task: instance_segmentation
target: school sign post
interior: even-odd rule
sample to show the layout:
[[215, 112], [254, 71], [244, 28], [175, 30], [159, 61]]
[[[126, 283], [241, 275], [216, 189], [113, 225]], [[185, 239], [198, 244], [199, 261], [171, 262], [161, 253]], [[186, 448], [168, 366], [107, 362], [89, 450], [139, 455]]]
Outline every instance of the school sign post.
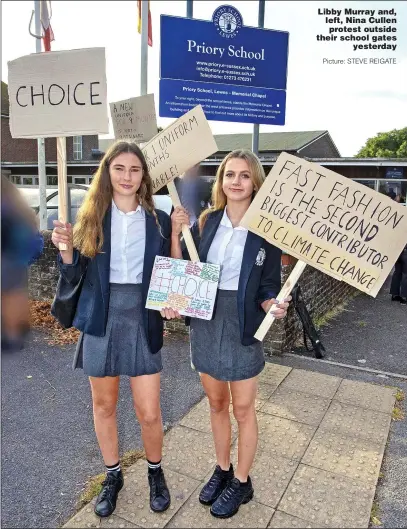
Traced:
[[201, 104], [208, 120], [275, 125], [285, 125], [285, 115], [288, 51], [288, 32], [244, 26], [241, 14], [232, 6], [224, 5], [216, 8], [211, 21], [161, 15], [160, 84], [159, 111], [160, 117], [178, 117], [197, 105]]

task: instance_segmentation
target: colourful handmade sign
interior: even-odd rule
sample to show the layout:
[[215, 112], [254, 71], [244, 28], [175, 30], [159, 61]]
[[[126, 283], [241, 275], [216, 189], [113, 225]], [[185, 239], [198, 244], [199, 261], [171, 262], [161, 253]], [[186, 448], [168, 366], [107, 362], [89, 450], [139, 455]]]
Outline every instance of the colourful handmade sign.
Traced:
[[216, 297], [220, 271], [220, 265], [175, 259], [160, 256], [156, 256], [146, 303], [146, 308], [154, 310], [161, 310], [165, 308], [172, 308], [182, 315], [208, 320], [212, 318], [213, 309]]

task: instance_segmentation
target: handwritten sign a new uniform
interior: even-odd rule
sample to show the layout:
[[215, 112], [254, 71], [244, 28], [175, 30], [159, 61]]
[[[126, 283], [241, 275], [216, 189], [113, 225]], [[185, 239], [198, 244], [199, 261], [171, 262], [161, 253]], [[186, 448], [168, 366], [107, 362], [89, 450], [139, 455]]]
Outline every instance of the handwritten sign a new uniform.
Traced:
[[110, 108], [114, 132], [115, 140], [126, 140], [134, 142], [145, 142], [151, 140], [157, 133], [157, 123], [154, 99], [154, 94], [148, 94], [143, 96], [131, 98], [126, 100], [118, 101], [110, 104]]

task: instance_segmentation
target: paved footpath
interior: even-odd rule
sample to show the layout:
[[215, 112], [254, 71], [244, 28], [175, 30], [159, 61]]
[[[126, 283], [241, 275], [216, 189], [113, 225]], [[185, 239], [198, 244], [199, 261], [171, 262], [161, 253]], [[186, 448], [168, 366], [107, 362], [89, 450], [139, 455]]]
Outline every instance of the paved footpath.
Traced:
[[[202, 400], [174, 427], [165, 435], [163, 463], [173, 502], [166, 513], [156, 514], [149, 510], [146, 462], [141, 460], [126, 471], [124, 487], [121, 491], [115, 513], [109, 519], [101, 519], [94, 515], [92, 504], [84, 507], [64, 527], [80, 528], [89, 527], [134, 528], [202, 528], [206, 527], [279, 528], [305, 527], [318, 528], [367, 528], [391, 421], [396, 392], [395, 388], [366, 383], [268, 362], [261, 376], [257, 403], [259, 430], [259, 444], [255, 462], [251, 474], [255, 491], [254, 500], [241, 507], [237, 515], [227, 520], [219, 520], [210, 516], [209, 509], [198, 502], [199, 491], [212, 472], [215, 462], [207, 399]], [[232, 437], [233, 463], [237, 462], [237, 430], [234, 422]]]

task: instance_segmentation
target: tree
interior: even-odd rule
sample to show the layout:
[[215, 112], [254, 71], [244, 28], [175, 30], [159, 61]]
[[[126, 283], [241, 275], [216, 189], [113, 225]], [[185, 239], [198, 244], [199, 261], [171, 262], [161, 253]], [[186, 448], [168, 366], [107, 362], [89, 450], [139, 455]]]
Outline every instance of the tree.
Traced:
[[368, 139], [364, 147], [362, 147], [356, 156], [358, 158], [407, 158], [407, 127], [398, 130], [397, 129], [387, 132], [378, 133], [375, 137]]

